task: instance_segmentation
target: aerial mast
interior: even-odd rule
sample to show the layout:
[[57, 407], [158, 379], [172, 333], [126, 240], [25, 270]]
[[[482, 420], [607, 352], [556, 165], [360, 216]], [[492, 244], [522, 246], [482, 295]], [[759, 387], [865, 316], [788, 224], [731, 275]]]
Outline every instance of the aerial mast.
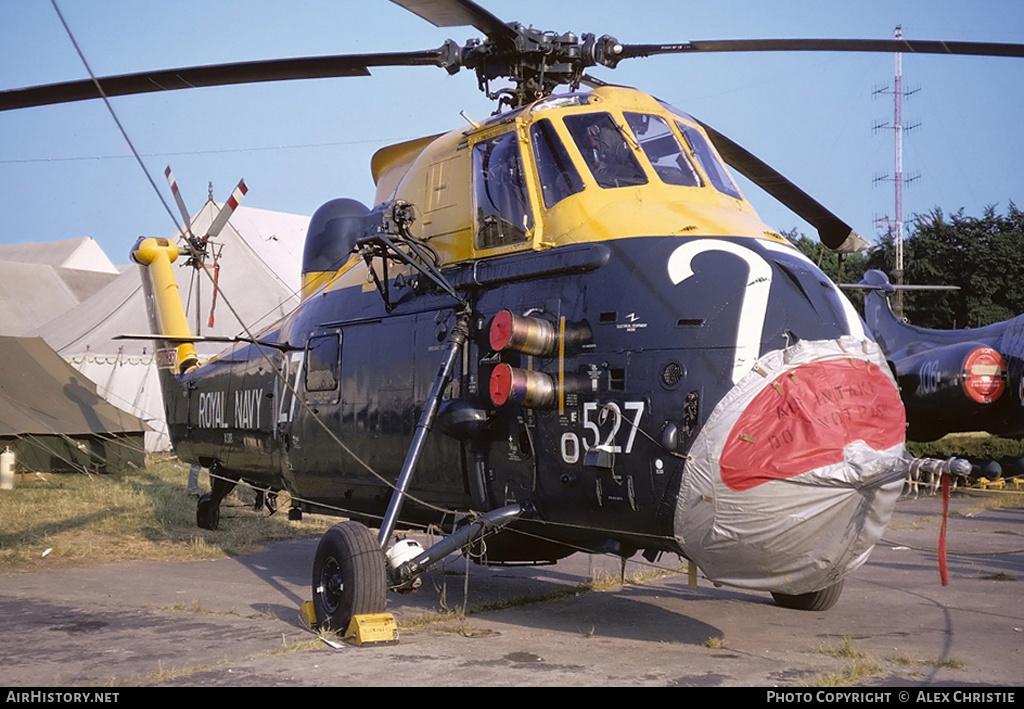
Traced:
[[[891, 92], [894, 98], [894, 118], [891, 124], [885, 123], [875, 124], [874, 129], [892, 128], [894, 134], [895, 174], [891, 179], [886, 175], [876, 176], [874, 182], [893, 180], [895, 188], [895, 215], [893, 219], [885, 218], [877, 221], [885, 224], [892, 230], [894, 238], [895, 254], [895, 268], [893, 273], [898, 286], [902, 286], [904, 273], [903, 234], [904, 230], [903, 207], [903, 185], [918, 177], [904, 178], [903, 169], [903, 132], [914, 128], [918, 125], [904, 126], [902, 116], [902, 98], [917, 92], [915, 91], [904, 92], [902, 72], [902, 52], [895, 52], [895, 67], [894, 86]], [[902, 319], [903, 315], [903, 290], [897, 289], [896, 315]], [[896, 25], [893, 37], [897, 40], [902, 40], [902, 26]], [[873, 94], [889, 93], [888, 89], [878, 89]]]

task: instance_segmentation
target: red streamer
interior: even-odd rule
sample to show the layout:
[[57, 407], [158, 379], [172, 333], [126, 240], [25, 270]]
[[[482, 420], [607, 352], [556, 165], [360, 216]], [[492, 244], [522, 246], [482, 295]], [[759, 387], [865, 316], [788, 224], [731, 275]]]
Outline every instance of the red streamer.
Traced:
[[938, 544], [938, 555], [940, 578], [943, 586], [947, 586], [949, 582], [946, 542], [947, 521], [948, 517], [951, 487], [949, 474], [943, 474], [941, 480], [943, 503], [943, 508], [939, 539]]

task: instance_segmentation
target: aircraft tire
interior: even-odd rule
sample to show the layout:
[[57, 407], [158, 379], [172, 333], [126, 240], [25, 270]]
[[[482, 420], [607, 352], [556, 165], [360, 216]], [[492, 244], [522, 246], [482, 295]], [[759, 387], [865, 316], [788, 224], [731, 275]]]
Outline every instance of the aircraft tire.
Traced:
[[209, 530], [217, 530], [219, 526], [220, 509], [219, 504], [213, 504], [212, 496], [209, 492], [200, 497], [197, 503], [196, 520], [198, 527]]
[[776, 604], [784, 608], [808, 611], [824, 611], [830, 609], [838, 600], [843, 589], [844, 581], [839, 582], [823, 589], [805, 594], [791, 595], [772, 592], [772, 596]]
[[354, 615], [384, 612], [386, 605], [387, 582], [385, 556], [375, 537], [368, 528], [358, 522], [346, 521], [334, 525], [322, 536], [315, 555], [312, 576], [312, 597], [317, 624], [320, 629], [344, 632]]

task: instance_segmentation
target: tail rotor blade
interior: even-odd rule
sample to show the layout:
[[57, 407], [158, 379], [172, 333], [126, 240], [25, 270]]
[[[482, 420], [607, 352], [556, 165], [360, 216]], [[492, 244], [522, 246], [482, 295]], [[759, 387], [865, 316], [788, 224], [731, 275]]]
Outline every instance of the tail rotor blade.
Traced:
[[167, 178], [171, 191], [183, 220], [183, 228], [190, 239], [194, 238], [191, 232], [190, 224], [191, 218], [180, 192], [171, 168], [168, 166], [165, 170], [165, 177]]
[[220, 210], [210, 227], [204, 239], [215, 238], [227, 223], [241, 200], [247, 192], [247, 187], [242, 179], [230, 197]]

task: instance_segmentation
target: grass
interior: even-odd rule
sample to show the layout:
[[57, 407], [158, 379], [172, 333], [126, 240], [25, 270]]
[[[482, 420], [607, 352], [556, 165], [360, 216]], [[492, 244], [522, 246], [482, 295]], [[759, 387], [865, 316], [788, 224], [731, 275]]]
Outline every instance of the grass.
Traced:
[[[887, 672], [887, 668], [873, 656], [856, 648], [850, 637], [844, 637], [840, 645], [824, 645], [816, 648], [813, 652], [845, 661], [845, 666], [837, 672], [818, 675], [800, 686], [833, 687], [854, 685]], [[904, 652], [885, 658], [888, 664], [903, 668], [926, 667], [960, 670], [965, 668], [964, 662], [957, 658], [917, 659]]]
[[961, 659], [957, 658], [915, 659], [905, 652], [902, 652], [886, 659], [891, 663], [903, 667], [932, 667], [946, 669], [960, 670], [965, 668], [965, 664]]
[[977, 498], [970, 506], [960, 510], [957, 516], [970, 516], [987, 510], [1010, 509], [1019, 509], [1024, 507], [1024, 494], [1011, 491], [984, 491], [967, 489], [964, 494], [974, 494], [984, 495]]
[[626, 575], [624, 580], [611, 575], [593, 579], [589, 582], [583, 585], [585, 590], [597, 591], [618, 590], [626, 585], [642, 585], [658, 579], [687, 572], [687, 566], [684, 564], [676, 567], [654, 567]]
[[1024, 458], [1024, 440], [1008, 439], [985, 435], [964, 435], [952, 434], [935, 441], [926, 443], [908, 442], [908, 450], [916, 456], [947, 458], [951, 456], [983, 458], [998, 460], [1003, 457]]
[[256, 612], [249, 614], [242, 614], [232, 610], [214, 610], [202, 607], [198, 600], [193, 600], [188, 603], [182, 602], [158, 607], [158, 610], [172, 612], [197, 614], [198, 615], [229, 616], [254, 620], [267, 619], [272, 619], [277, 617], [269, 613], [263, 612]]
[[841, 672], [819, 675], [805, 686], [828, 687], [838, 687], [854, 685], [883, 673], [885, 669], [876, 661], [870, 658], [865, 660], [855, 660]]
[[902, 667], [911, 667], [916, 666], [920, 663], [904, 651], [898, 654], [887, 658], [889, 662]]
[[[158, 660], [157, 669], [138, 676], [113, 678], [96, 686], [148, 686], [173, 679], [192, 676], [199, 673], [215, 671], [232, 661], [227, 660], [219, 663], [201, 665], [186, 665], [178, 667], [165, 667], [162, 661]], [[303, 640], [290, 642], [282, 635], [281, 646], [255, 654], [253, 658], [273, 657], [318, 650], [323, 648], [325, 641], [342, 642], [341, 638], [334, 632], [322, 631], [314, 637]]]
[[980, 580], [1010, 581], [1016, 581], [1017, 578], [1005, 572], [997, 572], [980, 576]]
[[[273, 657], [322, 649], [324, 645], [324, 638], [319, 635], [315, 637], [295, 642], [288, 642], [283, 636], [281, 645], [275, 648], [261, 652], [254, 656], [258, 658], [265, 657]], [[336, 642], [341, 642], [341, 639], [336, 636], [330, 639]]]
[[108, 687], [129, 687], [146, 686], [173, 679], [190, 676], [202, 672], [210, 671], [216, 669], [216, 665], [171, 667], [165, 668], [162, 661], [158, 660], [157, 669], [140, 676], [118, 678], [114, 677], [107, 681], [99, 683], [93, 686]]
[[420, 630], [428, 630], [433, 633], [456, 635], [468, 638], [492, 635], [494, 632], [474, 627], [469, 621], [468, 616], [477, 611], [468, 611], [464, 613], [460, 610], [448, 610], [446, 611], [428, 612], [406, 618], [397, 619], [397, 622], [400, 632], [406, 632]]
[[842, 659], [861, 660], [867, 659], [869, 656], [861, 651], [857, 650], [850, 637], [845, 637], [839, 646], [823, 645], [815, 651], [820, 654]]
[[586, 592], [609, 591], [619, 590], [625, 585], [641, 585], [665, 577], [679, 574], [686, 566], [673, 568], [656, 568], [626, 575], [624, 583], [618, 576], [603, 575], [586, 582], [554, 589], [541, 593], [523, 594], [505, 598], [498, 598], [485, 601], [467, 610], [468, 616], [477, 613], [498, 611], [527, 605], [552, 601]]
[[544, 603], [579, 594], [588, 590], [587, 584], [580, 584], [543, 592], [520, 594], [515, 596], [494, 598], [483, 601], [466, 610], [466, 614], [470, 615], [489, 612], [493, 612], [535, 604]]
[[816, 649], [816, 653], [847, 661], [846, 666], [838, 672], [821, 675], [817, 675], [814, 679], [800, 686], [832, 687], [847, 686], [861, 682], [869, 678], [883, 673], [885, 669], [875, 658], [857, 649], [849, 637], [844, 637], [842, 642], [838, 646], [824, 645]]
[[316, 515], [306, 515], [302, 522], [287, 521], [288, 499], [280, 500], [280, 511], [272, 516], [251, 510], [255, 493], [243, 483], [222, 503], [221, 530], [211, 531], [198, 529], [195, 519], [195, 500], [186, 494], [188, 467], [174, 459], [150, 462], [145, 469], [114, 475], [58, 474], [27, 476], [12, 490], [0, 492], [0, 573], [5, 572], [132, 560], [187, 560], [221, 558], [259, 550], [272, 540], [306, 537], [324, 532], [331, 522]]
[[[546, 591], [485, 600], [464, 609], [424, 613], [419, 615], [397, 619], [401, 631], [422, 630], [472, 637], [488, 633], [469, 625], [469, 618], [474, 615], [504, 610], [553, 601], [587, 592], [617, 590], [624, 585], [620, 577], [608, 575], [595, 578], [587, 582], [567, 586]], [[640, 585], [661, 578], [679, 573], [682, 568], [659, 568], [628, 574], [625, 579], [625, 585]], [[578, 629], [582, 637], [591, 638], [597, 635], [596, 626], [589, 629]]]
[[[220, 663], [201, 665], [189, 665], [170, 667], [164, 667], [162, 660], [158, 660], [156, 669], [142, 675], [127, 677], [113, 678], [96, 686], [124, 687], [147, 686], [174, 679], [191, 676], [199, 673], [215, 671], [227, 661]], [[282, 643], [279, 647], [256, 654], [254, 658], [272, 657], [320, 649], [323, 645], [323, 638], [317, 637], [296, 642], [288, 642], [286, 638], [282, 635]]]

